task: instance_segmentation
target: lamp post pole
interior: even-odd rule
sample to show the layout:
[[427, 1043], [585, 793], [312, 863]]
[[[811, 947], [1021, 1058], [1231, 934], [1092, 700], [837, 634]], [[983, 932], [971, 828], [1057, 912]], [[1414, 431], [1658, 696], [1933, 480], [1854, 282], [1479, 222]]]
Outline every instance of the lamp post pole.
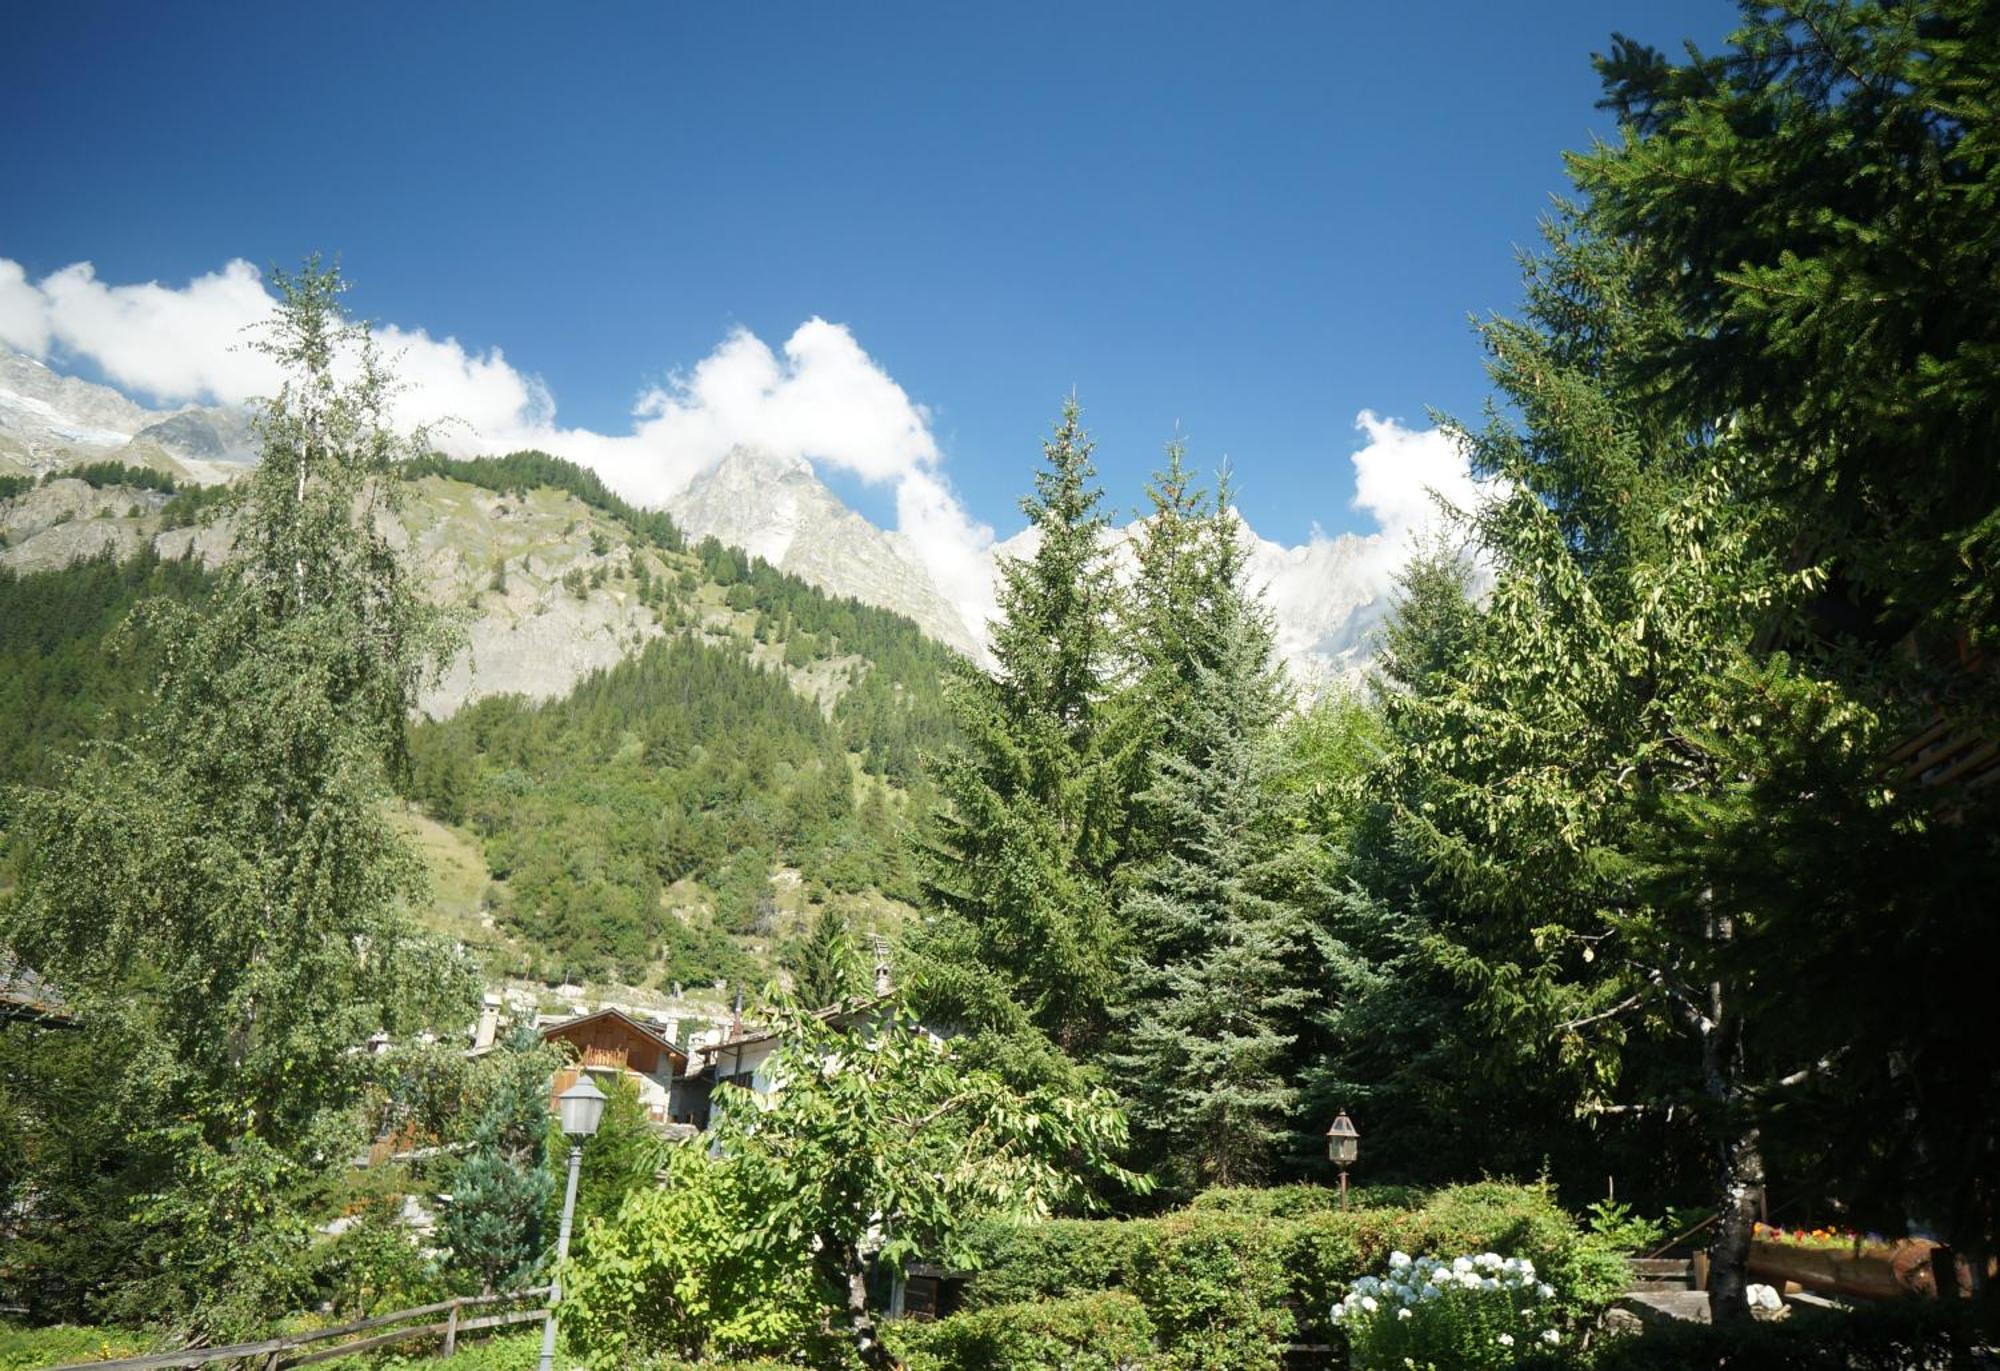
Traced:
[[580, 1076], [575, 1084], [558, 1097], [557, 1103], [564, 1133], [571, 1139], [565, 1193], [558, 1235], [556, 1270], [551, 1273], [548, 1306], [538, 1367], [540, 1371], [553, 1371], [557, 1326], [557, 1309], [560, 1299], [560, 1270], [569, 1248], [584, 1139], [595, 1134], [607, 1097], [585, 1076]]
[[[583, 1148], [580, 1143], [573, 1143], [569, 1152], [565, 1197], [561, 1215], [557, 1252], [558, 1269], [567, 1256], [572, 1227], [573, 1213]], [[553, 1371], [556, 1334], [556, 1306], [560, 1299], [559, 1279], [552, 1274], [549, 1297], [549, 1311], [546, 1317], [538, 1371]]]

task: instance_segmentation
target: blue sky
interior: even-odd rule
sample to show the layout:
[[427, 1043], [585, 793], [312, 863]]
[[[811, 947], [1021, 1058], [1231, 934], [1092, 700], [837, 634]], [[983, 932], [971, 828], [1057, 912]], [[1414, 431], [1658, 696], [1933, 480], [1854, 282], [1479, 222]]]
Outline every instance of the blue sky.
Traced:
[[[621, 434], [641, 390], [698, 364], [739, 327], [777, 349], [812, 316], [835, 322], [928, 414], [942, 472], [975, 517], [1009, 534], [1043, 433], [1072, 386], [1082, 399], [1113, 499], [1128, 508], [1177, 423], [1198, 460], [1234, 459], [1245, 512], [1262, 533], [1288, 542], [1353, 526], [1355, 416], [1364, 408], [1423, 427], [1426, 407], [1475, 414], [1487, 392], [1468, 318], [1516, 300], [1515, 252], [1564, 181], [1560, 153], [1608, 130], [1588, 58], [1617, 29], [1656, 43], [1716, 45], [1735, 17], [1723, 0], [1538, 0], [1518, 5], [364, 5], [40, 5], [13, 12], [0, 61], [0, 252], [32, 281], [85, 260], [101, 282], [183, 284], [236, 258], [282, 266], [317, 248], [341, 255], [359, 311], [505, 361], [547, 386], [559, 424]], [[828, 473], [873, 518], [894, 523], [894, 484], [851, 464]]]

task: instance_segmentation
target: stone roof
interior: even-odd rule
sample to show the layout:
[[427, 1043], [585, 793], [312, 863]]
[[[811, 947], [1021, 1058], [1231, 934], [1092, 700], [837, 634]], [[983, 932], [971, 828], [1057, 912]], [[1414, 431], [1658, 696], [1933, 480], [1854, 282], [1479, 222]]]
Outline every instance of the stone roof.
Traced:
[[23, 963], [9, 950], [0, 947], [0, 1021], [18, 1020], [55, 1026], [73, 1026], [76, 1021], [60, 991], [32, 968]]

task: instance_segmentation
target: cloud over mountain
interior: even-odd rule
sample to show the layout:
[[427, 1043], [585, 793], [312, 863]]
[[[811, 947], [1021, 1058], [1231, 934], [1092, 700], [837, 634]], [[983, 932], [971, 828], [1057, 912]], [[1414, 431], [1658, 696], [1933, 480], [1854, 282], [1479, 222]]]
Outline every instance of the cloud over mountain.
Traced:
[[[617, 491], [640, 503], [663, 506], [738, 448], [837, 469], [895, 490], [899, 544], [979, 637], [994, 611], [994, 529], [970, 515], [951, 487], [927, 411], [881, 368], [845, 326], [814, 317], [799, 325], [778, 350], [741, 327], [727, 335], [705, 359], [637, 395], [627, 432], [603, 433], [559, 424], [555, 398], [537, 376], [515, 367], [498, 347], [480, 351], [416, 328], [379, 326], [377, 337], [405, 384], [394, 417], [403, 425], [431, 424], [436, 445], [467, 456], [538, 447], [592, 467]], [[238, 404], [276, 388], [272, 362], [253, 346], [257, 326], [270, 318], [276, 299], [259, 270], [240, 258], [182, 285], [107, 283], [84, 261], [32, 280], [20, 264], [0, 256], [0, 343], [39, 359], [87, 360], [119, 387], [155, 401]], [[1329, 541], [1351, 542], [1336, 559], [1364, 599], [1378, 603], [1436, 511], [1436, 497], [1466, 507], [1479, 497], [1458, 445], [1442, 430], [1417, 430], [1364, 410], [1355, 425], [1366, 440], [1352, 455], [1357, 487], [1352, 506], [1375, 521], [1378, 532], [1331, 541], [1320, 535], [1271, 564], [1304, 567], [1328, 560], [1310, 550]], [[1270, 587], [1275, 600], [1319, 593], [1275, 574]]]

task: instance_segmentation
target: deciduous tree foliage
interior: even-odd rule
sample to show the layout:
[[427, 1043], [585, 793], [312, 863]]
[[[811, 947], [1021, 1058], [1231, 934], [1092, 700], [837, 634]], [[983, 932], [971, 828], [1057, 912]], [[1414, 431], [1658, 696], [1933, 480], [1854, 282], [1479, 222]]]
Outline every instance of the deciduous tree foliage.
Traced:
[[208, 1326], [235, 1283], [274, 1279], [284, 1248], [304, 1240], [287, 1197], [308, 1174], [342, 1159], [370, 1058], [353, 1050], [381, 1027], [399, 1033], [467, 1013], [469, 980], [460, 962], [413, 931], [405, 911], [424, 889], [420, 866], [388, 820], [385, 805], [413, 692], [450, 641], [448, 626], [416, 593], [375, 521], [396, 492], [391, 467], [407, 450], [384, 424], [389, 382], [365, 336], [339, 313], [337, 276], [316, 266], [274, 278], [282, 305], [262, 344], [288, 377], [257, 419], [264, 452], [238, 516], [238, 553], [206, 605], [153, 600], [142, 614], [161, 645], [155, 694], [134, 737], [80, 758], [62, 789], [23, 792], [19, 812], [28, 855], [2, 937], [68, 989], [103, 1040], [100, 1064], [128, 1091], [131, 1127], [110, 1167], [132, 1166], [150, 1182], [145, 1198], [129, 1198], [140, 1239], [128, 1259], [155, 1272], [138, 1293], [144, 1313]]
[[[806, 1013], [782, 1015], [777, 1025], [785, 1044], [768, 1065], [773, 1094], [723, 1087], [707, 1160], [676, 1158], [665, 1191], [636, 1194], [612, 1222], [590, 1232], [589, 1256], [565, 1282], [586, 1343], [600, 1359], [722, 1344], [749, 1350], [794, 1351], [813, 1322], [830, 1320], [863, 1366], [890, 1367], [868, 1302], [871, 1279], [901, 1271], [913, 1259], [952, 1264], [968, 1258], [965, 1230], [979, 1216], [1039, 1217], [1086, 1198], [1085, 1181], [1096, 1175], [1142, 1185], [1113, 1160], [1126, 1142], [1124, 1121], [1107, 1094], [1024, 1091], [955, 1060], [950, 1048], [897, 1010], [842, 1029]], [[735, 1302], [709, 1298], [710, 1278], [741, 1294]], [[801, 1299], [819, 1319], [799, 1318]]]

